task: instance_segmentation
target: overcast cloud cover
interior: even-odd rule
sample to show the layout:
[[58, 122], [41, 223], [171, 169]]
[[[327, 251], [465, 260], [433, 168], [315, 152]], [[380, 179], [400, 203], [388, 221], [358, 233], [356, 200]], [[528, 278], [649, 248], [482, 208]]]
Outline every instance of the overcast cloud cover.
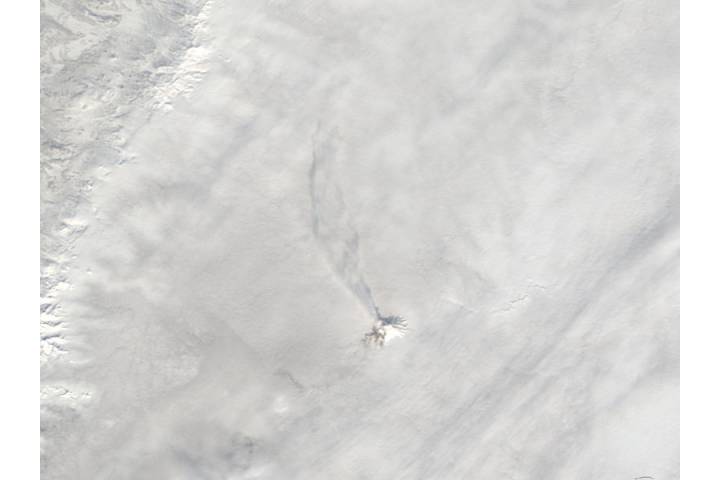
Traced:
[[678, 479], [678, 6], [676, 0], [382, 0], [42, 0], [41, 5], [41, 235], [41, 372], [42, 474], [46, 480], [347, 479], [631, 480], [638, 477]]

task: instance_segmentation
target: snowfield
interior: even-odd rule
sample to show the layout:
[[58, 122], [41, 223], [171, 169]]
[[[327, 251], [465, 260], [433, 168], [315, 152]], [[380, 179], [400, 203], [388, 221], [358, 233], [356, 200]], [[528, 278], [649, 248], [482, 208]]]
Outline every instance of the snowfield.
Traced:
[[600, 1], [250, 0], [43, 0], [41, 8], [42, 149], [41, 362], [42, 476], [46, 480], [344, 479], [501, 480], [678, 478], [678, 236], [678, 5], [674, 0]]

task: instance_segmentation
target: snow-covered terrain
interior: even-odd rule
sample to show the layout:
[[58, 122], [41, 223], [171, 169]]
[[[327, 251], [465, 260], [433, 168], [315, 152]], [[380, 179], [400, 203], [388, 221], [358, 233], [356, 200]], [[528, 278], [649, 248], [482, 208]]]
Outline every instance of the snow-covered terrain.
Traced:
[[430, 1], [426, 0], [43, 0], [41, 7], [42, 152], [41, 401], [43, 478], [50, 480], [341, 479], [594, 479], [678, 479], [678, 7], [675, 0], [601, 1], [529, 0]]

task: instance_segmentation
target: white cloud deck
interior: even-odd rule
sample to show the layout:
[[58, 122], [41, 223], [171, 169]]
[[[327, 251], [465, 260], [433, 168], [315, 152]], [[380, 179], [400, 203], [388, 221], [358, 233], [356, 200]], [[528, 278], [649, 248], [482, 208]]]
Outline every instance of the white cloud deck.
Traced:
[[678, 478], [678, 9], [675, 1], [601, 2], [527, 1], [244, 1], [90, 2], [67, 0], [42, 5], [43, 301], [42, 374], [43, 476], [47, 479], [591, 479]]

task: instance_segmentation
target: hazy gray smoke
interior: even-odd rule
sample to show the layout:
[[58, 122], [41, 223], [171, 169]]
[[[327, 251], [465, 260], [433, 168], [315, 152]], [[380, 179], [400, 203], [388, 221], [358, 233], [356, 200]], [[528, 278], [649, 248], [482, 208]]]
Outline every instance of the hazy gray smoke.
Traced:
[[313, 138], [313, 157], [310, 173], [310, 190], [312, 209], [313, 232], [333, 269], [346, 286], [364, 306], [373, 318], [379, 318], [379, 312], [370, 288], [362, 274], [359, 263], [359, 237], [353, 226], [343, 198], [342, 192], [334, 178], [334, 168], [340, 155], [341, 140], [336, 131], [325, 132], [318, 128]]

